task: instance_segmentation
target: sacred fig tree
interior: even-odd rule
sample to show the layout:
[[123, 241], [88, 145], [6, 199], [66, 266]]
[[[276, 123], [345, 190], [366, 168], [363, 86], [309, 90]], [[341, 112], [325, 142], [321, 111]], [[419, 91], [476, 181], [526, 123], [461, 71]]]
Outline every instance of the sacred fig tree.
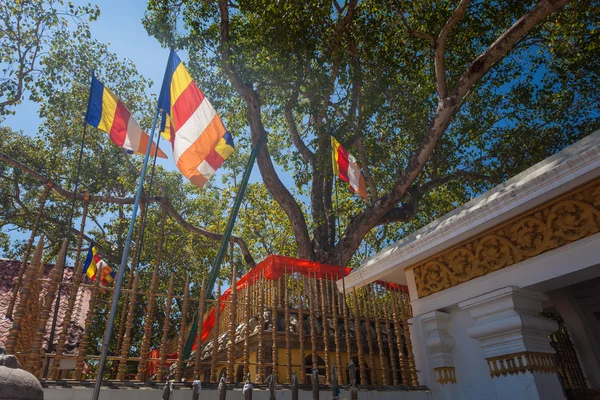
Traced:
[[[275, 1], [255, 0], [150, 0], [144, 22], [147, 30], [165, 45], [187, 51], [191, 73], [222, 115], [231, 131], [240, 136], [249, 128], [251, 144], [259, 147], [258, 166], [268, 191], [289, 217], [300, 258], [347, 265], [367, 236], [383, 245], [414, 229], [598, 128], [599, 88], [598, 1], [557, 0], [490, 2], [416, 0]], [[330, 139], [332, 133], [355, 156], [363, 170], [369, 202], [348, 194], [347, 187], [339, 185], [340, 194], [336, 206]], [[336, 213], [341, 216], [342, 235], [336, 235]], [[288, 184], [285, 175], [290, 174], [295, 184]]]

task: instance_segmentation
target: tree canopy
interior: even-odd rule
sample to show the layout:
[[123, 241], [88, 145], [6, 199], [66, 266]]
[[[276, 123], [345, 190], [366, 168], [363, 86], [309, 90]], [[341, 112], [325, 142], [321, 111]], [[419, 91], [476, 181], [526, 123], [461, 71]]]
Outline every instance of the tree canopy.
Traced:
[[[150, 0], [144, 23], [148, 31], [166, 46], [187, 50], [192, 74], [225, 117], [229, 128], [242, 133], [249, 128], [251, 144], [260, 146], [258, 163], [266, 188], [290, 219], [300, 258], [347, 265], [365, 238], [375, 244], [398, 238], [588, 134], [599, 126], [598, 2], [559, 0], [492, 2], [449, 1], [313, 0], [298, 2], [251, 0], [230, 1]], [[352, 195], [332, 177], [330, 135], [334, 135], [360, 160], [369, 193], [369, 204]], [[296, 187], [286, 187], [276, 166], [292, 176]], [[342, 217], [343, 235], [336, 237], [336, 214]], [[341, 196], [338, 206], [332, 201], [335, 183]]]

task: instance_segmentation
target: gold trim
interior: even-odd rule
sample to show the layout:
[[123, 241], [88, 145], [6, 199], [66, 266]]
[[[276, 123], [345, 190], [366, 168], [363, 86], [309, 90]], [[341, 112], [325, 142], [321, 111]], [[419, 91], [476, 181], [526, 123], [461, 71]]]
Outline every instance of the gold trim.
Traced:
[[437, 377], [437, 382], [441, 385], [443, 385], [449, 383], [456, 384], [455, 368], [453, 367], [437, 367], [439, 368], [434, 368], [435, 373], [436, 371]]
[[413, 267], [418, 294], [420, 298], [446, 289], [536, 256], [543, 253], [592, 235], [600, 231], [600, 179], [576, 189], [535, 209], [513, 219], [483, 234], [468, 240], [429, 259]]
[[486, 358], [490, 372], [491, 378], [509, 375], [515, 375], [526, 372], [555, 373], [554, 353], [545, 353], [524, 351], [526, 352], [521, 352], [494, 357]]

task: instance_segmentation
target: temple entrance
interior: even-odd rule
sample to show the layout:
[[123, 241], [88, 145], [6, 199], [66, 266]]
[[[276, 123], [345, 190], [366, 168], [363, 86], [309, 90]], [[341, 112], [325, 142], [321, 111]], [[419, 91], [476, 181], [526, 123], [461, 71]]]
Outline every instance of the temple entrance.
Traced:
[[559, 329], [550, 335], [551, 345], [555, 352], [555, 364], [558, 376], [568, 399], [573, 400], [600, 398], [600, 389], [597, 389], [600, 382], [600, 372], [598, 368], [600, 364], [600, 278], [597, 277], [547, 292], [550, 300], [542, 315], [556, 322]]

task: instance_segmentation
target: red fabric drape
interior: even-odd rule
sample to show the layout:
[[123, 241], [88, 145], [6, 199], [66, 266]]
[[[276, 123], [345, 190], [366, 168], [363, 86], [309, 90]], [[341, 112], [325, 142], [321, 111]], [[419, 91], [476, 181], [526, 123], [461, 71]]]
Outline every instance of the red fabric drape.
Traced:
[[[345, 277], [352, 271], [350, 268], [334, 265], [322, 264], [317, 262], [276, 255], [270, 255], [263, 261], [237, 281], [236, 287], [238, 291], [254, 283], [260, 276], [264, 274], [265, 278], [271, 280], [276, 280], [285, 273], [299, 273], [306, 276], [315, 277], [319, 279], [337, 280], [342, 278], [342, 273]], [[203, 323], [202, 336], [203, 343], [208, 338], [215, 322], [214, 308]], [[221, 301], [228, 301], [231, 294], [231, 287], [221, 295]], [[222, 303], [220, 309], [222, 311], [226, 304]], [[193, 349], [196, 349], [195, 343]]]
[[[146, 377], [150, 377], [154, 375], [158, 372], [158, 367], [159, 361], [155, 360], [147, 361]], [[160, 358], [160, 349], [154, 349], [149, 352], [148, 358]], [[177, 360], [177, 353], [167, 355], [167, 360]], [[165, 366], [168, 367], [174, 362], [172, 361], [166, 361]]]

